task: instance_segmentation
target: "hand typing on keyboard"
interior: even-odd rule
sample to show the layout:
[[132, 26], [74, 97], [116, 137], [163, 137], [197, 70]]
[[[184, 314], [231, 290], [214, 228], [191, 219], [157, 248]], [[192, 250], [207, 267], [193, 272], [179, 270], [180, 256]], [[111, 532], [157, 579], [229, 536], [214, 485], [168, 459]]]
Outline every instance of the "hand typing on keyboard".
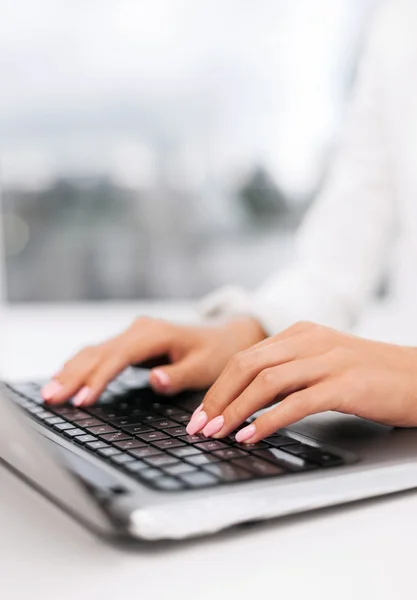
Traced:
[[189, 434], [194, 435], [202, 431], [205, 436], [219, 438], [229, 435], [249, 417], [261, 409], [275, 405], [237, 433], [236, 440], [242, 443], [253, 444], [282, 428], [286, 427], [309, 415], [330, 410], [351, 414], [389, 425], [411, 427], [417, 426], [417, 349], [374, 342], [343, 334], [331, 329], [309, 323], [298, 323], [280, 334], [265, 340], [233, 357], [226, 368], [207, 394], [201, 406], [195, 413], [187, 428]]
[[72, 398], [75, 406], [88, 406], [94, 404], [109, 383], [113, 379], [129, 366], [162, 356], [167, 355], [171, 364], [153, 369], [150, 375], [150, 384], [159, 393], [172, 394], [187, 389], [206, 389], [214, 382], [233, 355], [265, 338], [265, 334], [257, 321], [251, 318], [238, 319], [222, 326], [202, 327], [180, 326], [160, 320], [145, 318], [139, 318], [125, 331], [116, 337], [96, 346], [85, 348], [68, 361], [64, 366], [42, 390], [43, 399], [51, 405], [63, 403]]

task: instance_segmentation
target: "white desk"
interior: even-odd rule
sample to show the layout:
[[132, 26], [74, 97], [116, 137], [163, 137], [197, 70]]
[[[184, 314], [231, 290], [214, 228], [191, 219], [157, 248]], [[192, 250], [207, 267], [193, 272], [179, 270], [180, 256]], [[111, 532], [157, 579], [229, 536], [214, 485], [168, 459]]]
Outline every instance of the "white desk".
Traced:
[[[254, 526], [242, 533], [234, 533], [151, 551], [130, 551], [107, 546], [0, 467], [0, 598], [7, 600], [27, 599], [60, 600], [173, 599], [194, 598], [211, 600], [264, 598], [282, 600], [302, 598], [328, 600], [392, 598], [403, 600], [416, 599], [417, 493], [410, 494]], [[4, 376], [21, 378], [48, 375], [70, 354], [81, 345], [106, 337], [130, 322], [138, 310], [132, 306], [100, 307], [87, 308], [17, 309], [2, 312], [0, 324], [1, 346], [0, 366]], [[169, 314], [182, 320], [188, 313], [186, 307], [168, 311], [154, 307], [154, 314]]]

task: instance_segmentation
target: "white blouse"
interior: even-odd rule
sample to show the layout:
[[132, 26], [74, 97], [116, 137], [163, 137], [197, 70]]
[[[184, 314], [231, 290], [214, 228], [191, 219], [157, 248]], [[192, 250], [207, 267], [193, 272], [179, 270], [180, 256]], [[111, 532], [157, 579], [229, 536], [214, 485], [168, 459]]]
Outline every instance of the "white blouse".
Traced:
[[[290, 267], [273, 275], [254, 293], [238, 288], [222, 288], [202, 301], [202, 310], [205, 316], [247, 314], [257, 317], [271, 335], [299, 320], [310, 320], [345, 330], [352, 330], [376, 338], [417, 345], [417, 43], [417, 3], [413, 0], [392, 0], [381, 9], [373, 26], [362, 62], [346, 128], [326, 185], [312, 206], [297, 236], [294, 259]], [[390, 299], [377, 308], [375, 293], [381, 278], [389, 269], [391, 282]]]

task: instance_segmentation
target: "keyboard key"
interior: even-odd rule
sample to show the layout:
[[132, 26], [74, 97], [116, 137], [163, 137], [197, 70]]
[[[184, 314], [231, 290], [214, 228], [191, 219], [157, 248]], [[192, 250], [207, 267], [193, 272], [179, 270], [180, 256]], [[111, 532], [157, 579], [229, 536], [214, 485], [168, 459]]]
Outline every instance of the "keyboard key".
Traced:
[[36, 415], [43, 412], [44, 410], [43, 406], [41, 406], [34, 404], [31, 403], [31, 405], [27, 407], [27, 411], [32, 414], [35, 415]]
[[222, 442], [221, 442], [217, 440], [208, 440], [208, 441], [196, 444], [196, 447], [202, 450], [207, 451], [214, 451], [228, 448], [228, 446]]
[[250, 456], [248, 457], [239, 459], [235, 459], [231, 464], [233, 464], [239, 467], [261, 476], [269, 476], [283, 474], [289, 472], [283, 468], [279, 466], [263, 460], [255, 456]]
[[327, 452], [322, 452], [319, 457], [316, 458], [318, 464], [322, 467], [330, 467], [339, 466], [343, 464], [344, 464], [344, 460], [340, 457], [334, 455]]
[[240, 449], [246, 452], [249, 452], [263, 449], [268, 448], [268, 446], [264, 441], [263, 443], [262, 441], [255, 444], [250, 444], [236, 443], [236, 442], [233, 444], [235, 448]]
[[186, 483], [189, 487], [193, 488], [197, 488], [206, 487], [218, 483], [218, 479], [211, 474], [200, 471], [197, 471], [193, 473], [187, 473], [180, 476], [180, 479]]
[[90, 419], [91, 417], [88, 413], [84, 411], [79, 409], [74, 408], [73, 407], [72, 412], [68, 413], [67, 414], [65, 418], [72, 421], [72, 422], [86, 420]]
[[40, 409], [42, 410], [37, 411], [36, 414], [36, 415], [39, 419], [44, 420], [49, 419], [54, 417], [55, 415], [51, 412], [44, 410]]
[[236, 458], [247, 456], [248, 456], [248, 453], [241, 450], [237, 448], [225, 448], [227, 449], [222, 449], [214, 451], [213, 454], [217, 457], [222, 460], [230, 460]]
[[156, 467], [161, 467], [174, 464], [180, 464], [181, 462], [179, 459], [167, 454], [160, 453], [160, 454], [148, 457], [144, 459], [149, 465]]
[[145, 447], [143, 448], [137, 448], [129, 450], [128, 451], [131, 455], [137, 458], [143, 458], [161, 453], [155, 448], [153, 447]]
[[31, 382], [22, 382], [24, 383], [19, 383], [11, 385], [6, 383], [6, 387], [13, 390], [13, 391], [18, 393], [20, 395], [27, 396], [31, 398], [38, 390], [37, 386], [35, 386], [35, 384]]
[[198, 454], [202, 454], [202, 451], [195, 447], [189, 446], [188, 447], [184, 447], [174, 448], [169, 450], [170, 454], [171, 454], [179, 458], [182, 458]]
[[140, 424], [140, 419], [135, 416], [131, 415], [129, 416], [119, 417], [108, 419], [108, 422], [112, 425], [116, 427], [124, 427], [126, 426]]
[[101, 418], [105, 421], [108, 421], [113, 418], [120, 418], [128, 415], [124, 414], [119, 404], [119, 406], [108, 405], [110, 406], [104, 406], [95, 408], [95, 407], [87, 409], [87, 411], [94, 416]]
[[324, 467], [338, 466], [343, 464], [343, 459], [326, 451], [323, 451], [319, 448], [300, 443], [285, 447], [285, 452], [295, 455], [311, 463]]
[[83, 430], [76, 428], [72, 428], [74, 429], [68, 429], [64, 431], [64, 435], [68, 437], [73, 438], [77, 436], [81, 436], [85, 435], [85, 432]]
[[66, 418], [70, 420], [76, 419], [80, 420], [91, 416], [85, 412], [75, 408], [67, 406], [58, 407], [49, 407], [52, 412], [59, 416]]
[[139, 420], [144, 423], [149, 423], [153, 424], [156, 421], [160, 420], [161, 416], [160, 414], [148, 414], [137, 420]]
[[134, 457], [131, 456], [127, 454], [116, 454], [118, 455], [113, 455], [110, 457], [111, 461], [117, 464], [124, 464], [133, 461], [135, 461]]
[[189, 422], [191, 418], [191, 414], [187, 414], [183, 413], [185, 414], [176, 414], [172, 416], [172, 419], [176, 421], [178, 423], [187, 423]]
[[265, 450], [256, 451], [254, 454], [259, 457], [282, 467], [290, 471], [300, 471], [309, 470], [316, 467], [306, 461], [301, 457], [292, 455], [286, 452], [285, 446], [283, 449], [277, 448], [272, 448]]
[[96, 450], [110, 447], [105, 442], [101, 441], [93, 441], [95, 442], [90, 442], [86, 443], [86, 447], [90, 449], [95, 451]]
[[152, 426], [158, 429], [166, 429], [177, 426], [177, 423], [171, 420], [167, 419], [161, 419], [159, 420], [153, 421]]
[[86, 435], [82, 435], [75, 438], [75, 441], [79, 443], [86, 444], [84, 443], [98, 441], [96, 437], [87, 434]]
[[51, 426], [62, 423], [66, 423], [65, 422], [62, 418], [58, 417], [53, 417], [45, 420], [45, 423]]
[[144, 470], [148, 468], [148, 465], [144, 463], [141, 461], [134, 460], [133, 462], [129, 462], [124, 465], [126, 469], [130, 471], [135, 473]]
[[152, 481], [152, 484], [159, 489], [168, 491], [181, 489], [184, 487], [182, 483], [176, 479], [172, 477], [160, 477]]
[[187, 432], [186, 433], [186, 428], [182, 426], [177, 426], [179, 427], [171, 428], [170, 427], [169, 434], [170, 436], [177, 437], [182, 436], [186, 436]]
[[281, 435], [277, 435], [266, 438], [264, 441], [269, 445], [271, 445], [275, 447], [281, 447], [292, 444], [296, 443], [296, 440], [293, 439], [289, 437]]
[[177, 414], [184, 414], [184, 413], [183, 409], [173, 406], [166, 406], [168, 407], [163, 407], [159, 409], [159, 413], [167, 417], [169, 417], [173, 416]]
[[79, 426], [84, 428], [89, 427], [101, 425], [105, 424], [101, 421], [93, 417], [90, 417], [85, 419], [79, 420], [72, 420], [73, 423]]
[[230, 482], [251, 479], [253, 475], [248, 471], [239, 467], [232, 463], [224, 462], [217, 462], [219, 463], [208, 465], [203, 467], [205, 471], [207, 471], [219, 478], [222, 481]]
[[101, 426], [94, 427], [88, 428], [86, 428], [86, 430], [95, 435], [99, 436], [104, 434], [113, 433], [117, 433], [117, 430], [112, 427], [108, 425], [103, 425]]
[[185, 460], [189, 463], [194, 464], [192, 465], [202, 466], [215, 463], [221, 460], [215, 454], [207, 454], [201, 453], [199, 454], [194, 454], [190, 456], [185, 457]]
[[[108, 410], [106, 407], [100, 406], [93, 406], [95, 407], [90, 407], [86, 409], [89, 414], [86, 416], [88, 416], [92, 415], [107, 421]], [[113, 414], [114, 418], [116, 418], [116, 414]]]
[[296, 455], [301, 455], [305, 452], [309, 450], [310, 447], [305, 444], [299, 442], [295, 442], [295, 439], [293, 442], [285, 451], [291, 454]]
[[147, 433], [141, 434], [136, 434], [136, 437], [142, 441], [147, 443], [151, 442], [155, 442], [161, 440], [167, 439], [168, 437], [167, 435], [159, 431], [152, 431]]
[[[198, 434], [196, 435], [186, 435], [179, 438], [180, 440], [190, 444], [193, 444], [198, 442], [202, 442], [203, 440], [207, 440], [204, 435]], [[171, 429], [169, 432], [171, 436]]]
[[145, 424], [143, 424], [139, 423], [139, 424], [123, 427], [123, 430], [128, 433], [135, 435], [139, 435], [144, 433], [153, 431], [153, 430], [152, 426]]
[[[129, 438], [122, 441], [118, 441], [112, 442], [113, 445], [121, 450], [126, 450], [136, 448], [142, 448], [147, 446], [143, 443], [136, 439], [130, 438]], [[109, 434], [112, 435], [114, 434]]]
[[25, 397], [17, 395], [18, 394], [12, 393], [11, 396], [14, 402], [20, 406], [26, 409], [30, 407], [34, 406], [34, 403], [30, 400]]
[[120, 432], [104, 434], [100, 436], [101, 438], [102, 439], [110, 443], [130, 439], [132, 438], [127, 434], [121, 431], [118, 431]]
[[163, 471], [168, 474], [174, 476], [179, 475], [183, 475], [181, 474], [192, 472], [197, 470], [197, 467], [193, 466], [194, 465], [183, 463], [182, 463], [174, 465], [168, 466], [163, 467]]
[[140, 473], [140, 477], [147, 480], [152, 480], [157, 478], [162, 475], [161, 474], [161, 473], [162, 472], [157, 469], [147, 468], [149, 469], [141, 470]]
[[184, 446], [184, 443], [178, 440], [179, 439], [167, 438], [169, 439], [165, 439], [158, 441], [155, 442], [154, 445], [159, 448], [164, 450], [174, 448], [178, 448]]
[[108, 447], [106, 448], [98, 449], [97, 452], [100, 455], [106, 457], [114, 456], [120, 454], [122, 453], [118, 450], [118, 449], [110, 447]]

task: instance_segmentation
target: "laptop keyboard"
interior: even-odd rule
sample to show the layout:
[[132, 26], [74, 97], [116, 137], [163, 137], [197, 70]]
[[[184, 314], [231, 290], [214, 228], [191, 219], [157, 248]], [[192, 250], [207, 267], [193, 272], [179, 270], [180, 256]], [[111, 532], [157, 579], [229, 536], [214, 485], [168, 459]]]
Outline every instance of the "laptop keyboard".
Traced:
[[301, 442], [289, 435], [278, 432], [258, 444], [244, 445], [236, 442], [233, 434], [225, 439], [217, 440], [205, 438], [202, 434], [187, 435], [186, 426], [195, 407], [190, 396], [184, 395], [160, 402], [149, 389], [120, 389], [118, 393], [105, 392], [107, 402], [81, 409], [68, 405], [51, 407], [43, 404], [40, 397], [40, 385], [35, 383], [9, 386], [14, 399], [31, 417], [59, 435], [117, 467], [147, 486], [162, 491], [170, 491], [201, 488], [310, 471], [316, 469], [341, 466], [345, 462], [343, 458], [317, 446]]

